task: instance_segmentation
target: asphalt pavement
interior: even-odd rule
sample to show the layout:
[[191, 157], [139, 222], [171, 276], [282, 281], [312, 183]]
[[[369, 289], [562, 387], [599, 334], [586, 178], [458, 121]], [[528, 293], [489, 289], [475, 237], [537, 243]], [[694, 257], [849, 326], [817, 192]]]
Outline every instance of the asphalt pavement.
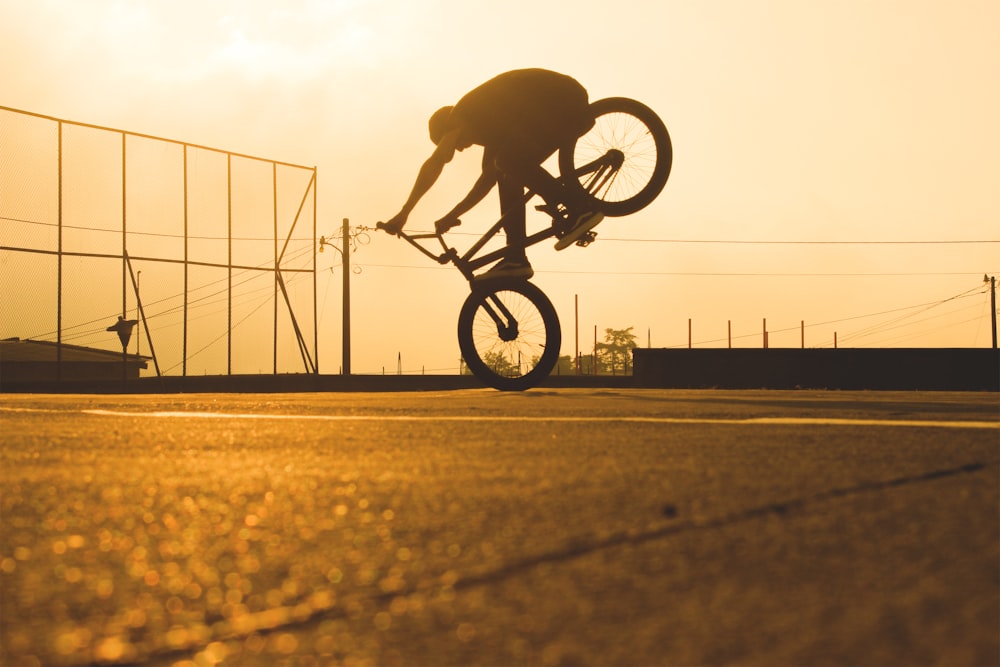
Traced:
[[545, 389], [513, 394], [471, 389], [439, 392], [363, 393], [108, 395], [0, 395], [0, 664], [7, 666], [107, 664], [198, 665], [1000, 665], [1000, 399], [996, 393], [701, 391], [621, 389]]

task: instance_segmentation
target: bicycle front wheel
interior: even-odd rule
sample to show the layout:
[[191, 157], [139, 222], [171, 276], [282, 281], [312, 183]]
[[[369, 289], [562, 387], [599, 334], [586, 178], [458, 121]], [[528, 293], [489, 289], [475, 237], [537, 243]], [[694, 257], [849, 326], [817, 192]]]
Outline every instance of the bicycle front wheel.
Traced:
[[577, 139], [573, 145], [561, 148], [559, 152], [559, 168], [561, 176], [568, 186], [579, 191], [607, 216], [618, 217], [634, 213], [650, 204], [662, 190], [669, 176], [672, 163], [672, 145], [667, 129], [655, 112], [645, 105], [629, 98], [616, 97], [598, 100], [589, 105], [596, 123], [587, 133]]
[[525, 281], [498, 281], [474, 288], [463, 305], [458, 320], [459, 346], [465, 362], [471, 372], [487, 385], [503, 391], [522, 391], [537, 385], [548, 376], [558, 361], [561, 343], [561, 330], [556, 312], [551, 302], [539, 288]]

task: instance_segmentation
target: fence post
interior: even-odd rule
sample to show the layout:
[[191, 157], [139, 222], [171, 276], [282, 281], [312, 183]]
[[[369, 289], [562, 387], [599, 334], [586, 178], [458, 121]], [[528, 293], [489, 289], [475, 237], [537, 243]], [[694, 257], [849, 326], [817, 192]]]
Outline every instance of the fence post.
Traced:
[[991, 309], [992, 331], [992, 346], [994, 350], [998, 349], [996, 307], [996, 281], [995, 276], [990, 278], [991, 292]]
[[578, 294], [574, 294], [575, 324], [575, 375], [581, 375], [580, 361], [579, 338], [579, 317]]

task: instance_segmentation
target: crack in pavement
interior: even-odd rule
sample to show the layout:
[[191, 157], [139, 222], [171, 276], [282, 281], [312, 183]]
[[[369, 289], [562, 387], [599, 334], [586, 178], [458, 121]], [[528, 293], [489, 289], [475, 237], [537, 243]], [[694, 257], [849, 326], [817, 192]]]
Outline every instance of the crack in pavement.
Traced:
[[677, 521], [651, 530], [617, 533], [597, 541], [539, 555], [516, 562], [502, 568], [461, 579], [454, 584], [455, 589], [491, 583], [540, 564], [568, 560], [601, 550], [628, 544], [640, 544], [680, 533], [716, 529], [769, 515], [784, 516], [812, 505], [825, 501], [978, 472], [993, 464], [975, 462], [961, 466], [882, 481], [866, 482], [851, 486], [831, 489], [811, 496], [772, 503], [711, 519]]
[[[994, 466], [1000, 466], [1000, 462], [973, 462], [964, 465], [878, 481], [868, 481], [848, 486], [834, 488], [808, 496], [770, 503], [710, 519], [671, 520], [667, 524], [644, 530], [618, 532], [597, 540], [581, 539], [578, 543], [555, 550], [531, 556], [491, 569], [463, 575], [450, 570], [431, 581], [426, 580], [397, 590], [371, 595], [359, 593], [339, 597], [333, 591], [318, 591], [298, 605], [274, 608], [215, 623], [209, 638], [204, 638], [185, 647], [148, 654], [146, 660], [157, 660], [194, 653], [213, 642], [296, 628], [302, 629], [326, 619], [349, 617], [348, 607], [365, 600], [382, 607], [397, 598], [444, 591], [448, 589], [461, 590], [496, 583], [543, 564], [564, 562], [623, 545], [637, 545], [680, 534], [724, 528], [770, 515], [783, 517], [823, 502], [976, 473]], [[667, 516], [674, 516], [669, 504], [663, 513]]]

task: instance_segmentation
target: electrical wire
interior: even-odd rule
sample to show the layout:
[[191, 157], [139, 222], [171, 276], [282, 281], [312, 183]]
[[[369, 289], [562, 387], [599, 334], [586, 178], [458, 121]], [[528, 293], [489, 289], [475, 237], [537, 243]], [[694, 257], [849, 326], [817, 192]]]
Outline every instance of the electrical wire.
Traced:
[[[889, 240], [773, 240], [729, 239], [625, 238], [601, 237], [601, 242], [677, 244], [772, 245], [959, 245], [1000, 244], [1000, 239], [967, 239]], [[212, 240], [221, 241], [230, 240], [229, 236], [202, 236], [126, 230], [130, 235], [199, 240]], [[121, 234], [121, 229], [102, 228], [63, 224], [63, 228], [86, 231]], [[51, 227], [59, 227], [58, 223], [54, 223], [0, 216], [1, 220]], [[232, 237], [232, 241], [274, 241], [274, 237]], [[474, 232], [449, 232], [450, 236], [482, 237]], [[293, 241], [310, 242], [312, 238], [292, 238]], [[412, 230], [417, 234], [432, 233], [429, 231]], [[334, 234], [326, 238], [335, 238]]]
[[[741, 240], [733, 239], [687, 239], [667, 238], [663, 239], [635, 238], [618, 238], [601, 236], [601, 242], [607, 241], [631, 243], [709, 244], [760, 245], [928, 245], [951, 244], [1000, 244], [1000, 239], [966, 240], [860, 240], [761, 240], [745, 239]], [[448, 236], [482, 237], [480, 233], [473, 232], [449, 231]], [[413, 230], [413, 234], [434, 234], [431, 230]]]
[[[186, 234], [172, 234], [160, 232], [133, 231], [127, 228], [126, 233], [130, 235], [163, 238], [218, 241], [265, 242], [275, 242], [274, 237], [239, 237], [219, 236], [205, 236]], [[115, 229], [63, 224], [61, 228], [91, 232], [121, 234], [122, 229]], [[0, 220], [15, 222], [52, 228], [58, 228], [60, 224], [47, 222], [0, 216]], [[291, 241], [312, 242], [312, 237], [291, 238]]]
[[[830, 272], [823, 273], [817, 272], [718, 272], [642, 271], [601, 271], [593, 270], [583, 271], [551, 270], [539, 269], [534, 273], [549, 275], [617, 276], [691, 277], [812, 277], [816, 278], [827, 277], [909, 277], [932, 276], [977, 276], [982, 274], [978, 271], [948, 272]], [[431, 265], [408, 265], [363, 263], [364, 268], [374, 268], [437, 271], [455, 271], [451, 267]]]
[[[262, 301], [246, 315], [217, 337], [201, 348], [193, 353], [189, 353], [186, 360], [190, 361], [213, 346], [217, 343], [233, 333], [239, 326], [245, 322], [264, 306], [270, 304], [270, 299]], [[162, 372], [167, 372], [175, 369], [183, 364], [185, 360], [183, 358], [181, 361], [166, 369]]]
[[844, 342], [864, 337], [878, 331], [886, 330], [891, 327], [889, 326], [929, 311], [942, 305], [961, 298], [966, 298], [976, 295], [972, 293], [980, 293], [985, 290], [981, 284], [975, 287], [950, 297], [937, 301], [918, 305], [904, 310], [912, 310], [919, 308], [916, 312], [911, 312], [888, 321], [875, 324], [855, 332], [849, 333], [840, 338]]
[[[972, 297], [978, 294], [988, 293], [989, 290], [981, 285], [977, 286], [947, 298], [903, 307], [809, 324], [805, 324], [805, 328], [823, 327], [841, 323], [908, 311], [920, 308], [918, 312], [896, 318], [887, 323], [880, 323], [847, 335], [847, 337], [858, 337], [863, 332], [871, 330], [872, 333], [877, 333], [880, 327], [920, 314], [940, 305], [959, 299]], [[759, 337], [762, 333], [758, 332], [734, 335], [730, 337], [698, 341], [692, 344], [701, 345], [707, 345], [734, 340]], [[802, 325], [776, 329], [768, 329], [768, 335], [792, 332], [800, 329]], [[666, 346], [670, 348], [687, 347], [687, 344], [681, 345]], [[837, 340], [844, 340], [839, 336]]]
[[[267, 263], [258, 264], [258, 270], [243, 269], [233, 274], [234, 278], [249, 274], [247, 278], [233, 283], [231, 289], [228, 284], [224, 288], [188, 301], [189, 310], [228, 301], [224, 298], [211, 300], [215, 297], [229, 293], [240, 287], [253, 281], [272, 275]], [[105, 314], [89, 321], [62, 327], [62, 342], [68, 342], [85, 340], [93, 336], [106, 334], [106, 327], [102, 325], [79, 332], [74, 330], [103, 323], [117, 316], [117, 313]], [[182, 311], [184, 307], [183, 303], [165, 310], [149, 312], [145, 318], [147, 322]], [[312, 255], [311, 247], [292, 252], [286, 259], [286, 264], [290, 265], [296, 261]], [[192, 295], [221, 283], [228, 283], [229, 277], [227, 276], [190, 289], [187, 294]], [[183, 298], [183, 292], [162, 298], [144, 304], [144, 310], [162, 304]], [[240, 293], [233, 303], [238, 303], [252, 295], [271, 289], [273, 282], [256, 290]], [[25, 340], [49, 340], [60, 332], [56, 330], [30, 336]], [[292, 274], [287, 280], [287, 284], [292, 284], [303, 274]], [[223, 311], [214, 311], [209, 313], [200, 315], [192, 319], [201, 319]]]

